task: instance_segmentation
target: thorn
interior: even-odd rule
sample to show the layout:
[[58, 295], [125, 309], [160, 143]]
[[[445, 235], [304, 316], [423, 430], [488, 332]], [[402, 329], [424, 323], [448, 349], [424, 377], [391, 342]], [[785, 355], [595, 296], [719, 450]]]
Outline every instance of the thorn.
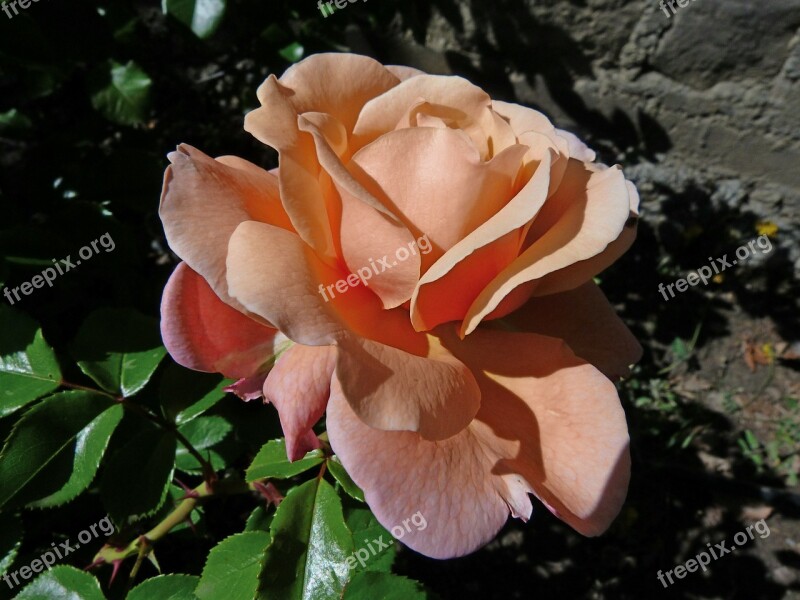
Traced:
[[112, 562], [113, 566], [113, 570], [109, 581], [109, 585], [110, 587], [113, 583], [115, 578], [123, 561], [121, 560], [123, 559], [118, 559], [113, 561]]
[[152, 551], [145, 557], [153, 564], [159, 574], [163, 573], [162, 572], [159, 564], [156, 558], [155, 553], [156, 552]]
[[268, 504], [271, 503], [278, 507], [284, 497], [276, 487], [270, 482], [264, 484], [260, 482], [254, 482], [254, 486], [266, 500]]
[[200, 498], [198, 492], [190, 488], [186, 485], [180, 480], [176, 476], [174, 479], [178, 484], [185, 492], [184, 496], [178, 500], [185, 500], [191, 498], [196, 499]]
[[194, 534], [198, 535], [195, 525], [191, 519], [191, 516], [187, 516], [184, 520], [191, 529]]
[[105, 564], [105, 560], [102, 558], [96, 558], [92, 563], [83, 568], [84, 571], [88, 571], [92, 569], [102, 565]]

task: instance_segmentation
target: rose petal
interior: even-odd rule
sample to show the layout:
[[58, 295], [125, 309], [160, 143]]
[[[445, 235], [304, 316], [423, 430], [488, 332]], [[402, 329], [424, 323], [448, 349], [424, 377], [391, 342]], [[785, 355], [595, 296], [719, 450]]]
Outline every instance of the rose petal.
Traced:
[[267, 377], [267, 371], [254, 376], [240, 379], [233, 384], [224, 388], [224, 391], [235, 394], [241, 399], [247, 402], [262, 397], [263, 393], [263, 388], [264, 382]]
[[590, 281], [570, 291], [532, 299], [523, 307], [504, 318], [504, 322], [517, 330], [545, 335], [563, 339], [577, 355], [589, 362], [611, 379], [629, 375], [629, 365], [636, 363], [641, 358], [642, 348], [616, 313], [598, 286]]
[[242, 378], [251, 376], [267, 368], [280, 340], [276, 329], [264, 326], [221, 301], [202, 277], [182, 261], [169, 279], [164, 291], [161, 307], [161, 331], [165, 346], [176, 362], [190, 369], [206, 372], [219, 372], [230, 378]]
[[539, 279], [557, 270], [598, 255], [622, 233], [629, 215], [629, 196], [624, 177], [618, 167], [596, 171], [575, 160], [570, 160], [565, 176], [557, 192], [551, 197], [538, 214], [528, 234], [529, 239], [535, 240], [519, 257], [484, 289], [470, 308], [462, 324], [461, 335], [470, 334], [487, 315], [496, 317], [503, 316], [494, 311], [508, 294], [522, 284]]
[[323, 415], [328, 401], [330, 386], [336, 361], [336, 349], [329, 346], [321, 347], [294, 345], [280, 357], [264, 383], [264, 398], [276, 405], [286, 440], [287, 456], [291, 462], [303, 457], [309, 451], [318, 447], [318, 440], [311, 429]]
[[191, 146], [182, 143], [169, 157], [172, 164], [166, 171], [159, 213], [170, 248], [208, 282], [214, 291], [223, 301], [241, 309], [230, 297], [227, 290], [225, 262], [229, 237], [240, 223], [247, 220], [259, 221], [291, 230], [291, 225], [281, 205], [276, 178], [266, 171], [246, 161], [229, 157], [214, 160]]
[[600, 372], [576, 358], [560, 340], [529, 334], [479, 331], [460, 345], [458, 355], [469, 362], [474, 373], [487, 372], [478, 379], [483, 397], [481, 410], [471, 425], [454, 437], [440, 441], [428, 441], [410, 432], [385, 432], [368, 427], [354, 414], [334, 379], [326, 422], [332, 447], [356, 483], [363, 489], [368, 503], [381, 524], [391, 529], [420, 512], [427, 524], [424, 528], [413, 528], [402, 535], [402, 541], [419, 552], [439, 559], [467, 554], [492, 539], [505, 522], [509, 512], [528, 519], [533, 509], [527, 494], [533, 491], [575, 529], [586, 535], [596, 535], [606, 529], [620, 509], [626, 493], [629, 469], [628, 439], [625, 420], [614, 386]]
[[343, 395], [361, 419], [373, 428], [390, 431], [416, 431], [425, 439], [438, 440], [451, 437], [466, 427], [477, 412], [480, 405], [480, 395], [474, 376], [464, 365], [438, 344], [436, 338], [429, 338], [429, 347], [426, 356], [415, 355], [397, 348], [361, 338], [351, 337], [340, 341], [334, 380], [339, 382]]

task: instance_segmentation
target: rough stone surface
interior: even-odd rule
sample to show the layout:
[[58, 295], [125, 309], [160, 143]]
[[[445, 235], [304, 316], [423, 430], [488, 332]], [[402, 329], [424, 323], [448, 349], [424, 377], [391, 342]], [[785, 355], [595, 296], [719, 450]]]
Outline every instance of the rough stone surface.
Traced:
[[668, 18], [657, 1], [595, 0], [432, 0], [424, 9], [402, 10], [390, 31], [375, 37], [353, 30], [353, 46], [368, 45], [384, 60], [415, 65], [431, 72], [464, 74], [496, 96], [540, 108], [561, 127], [571, 128], [590, 142], [605, 161], [622, 163], [645, 194], [645, 219], [659, 220], [661, 202], [691, 192], [716, 209], [752, 215], [754, 221], [768, 221], [779, 225], [779, 243], [800, 273], [800, 42], [800, 0], [684, 0]]

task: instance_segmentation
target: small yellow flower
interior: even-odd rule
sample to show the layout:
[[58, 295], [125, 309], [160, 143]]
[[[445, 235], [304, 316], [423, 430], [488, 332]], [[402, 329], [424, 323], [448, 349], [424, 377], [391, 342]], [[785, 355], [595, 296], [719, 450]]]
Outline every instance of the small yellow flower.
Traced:
[[770, 238], [774, 238], [777, 233], [779, 229], [777, 225], [773, 223], [768, 221], [758, 222], [756, 225], [756, 230], [759, 235], [765, 235]]
[[720, 274], [715, 275], [712, 279], [713, 282], [719, 284], [723, 283], [724, 279], [724, 275], [720, 273]]

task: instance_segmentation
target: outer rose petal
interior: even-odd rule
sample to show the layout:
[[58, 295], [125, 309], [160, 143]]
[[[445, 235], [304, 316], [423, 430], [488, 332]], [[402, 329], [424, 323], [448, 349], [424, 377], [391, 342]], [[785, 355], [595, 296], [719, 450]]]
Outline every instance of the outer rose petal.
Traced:
[[191, 146], [182, 143], [175, 152], [169, 154], [172, 165], [166, 169], [159, 212], [170, 247], [194, 270], [204, 278], [223, 301], [241, 309], [228, 295], [225, 266], [228, 242], [235, 228], [244, 221], [254, 220], [291, 230], [291, 225], [282, 207], [275, 176], [245, 160], [225, 156], [216, 161]]
[[311, 450], [320, 446], [311, 429], [324, 413], [329, 395], [331, 381], [336, 361], [336, 349], [329, 346], [321, 347], [294, 345], [281, 356], [268, 376], [264, 385], [264, 398], [273, 403], [278, 411], [281, 423], [286, 439], [287, 454], [290, 461], [298, 460]]
[[503, 525], [509, 513], [528, 519], [533, 508], [526, 494], [533, 491], [561, 518], [584, 535], [597, 535], [607, 528], [622, 506], [629, 477], [628, 437], [625, 419], [613, 385], [595, 369], [574, 356], [562, 341], [542, 336], [480, 330], [464, 342], [453, 341], [474, 372], [487, 371], [478, 378], [483, 398], [480, 412], [468, 428], [450, 439], [432, 442], [408, 432], [384, 432], [367, 427], [350, 409], [335, 379], [332, 385], [327, 421], [331, 445], [356, 483], [363, 488], [368, 504], [384, 527], [391, 528], [420, 511], [429, 525], [423, 530], [405, 534], [402, 541], [419, 552], [439, 559], [467, 554], [489, 541]]
[[161, 307], [161, 331], [166, 348], [175, 361], [188, 368], [206, 372], [219, 372], [230, 378], [246, 378], [264, 369], [275, 352], [277, 330], [262, 325], [221, 301], [203, 278], [182, 262], [176, 268], [165, 287]]
[[470, 370], [447, 350], [440, 346], [437, 339], [429, 337], [429, 348], [426, 356], [415, 355], [393, 347], [362, 338], [351, 337], [340, 341], [335, 376], [343, 395], [361, 420], [370, 426], [381, 430], [418, 432], [423, 439], [442, 440], [459, 433], [468, 425], [478, 411], [480, 404], [480, 392], [474, 377]]
[[577, 355], [591, 363], [607, 376], [613, 379], [629, 375], [629, 366], [641, 358], [642, 348], [616, 313], [601, 290], [592, 280], [571, 291], [531, 299], [526, 305], [504, 318], [504, 322], [521, 331], [545, 335], [563, 339]]

